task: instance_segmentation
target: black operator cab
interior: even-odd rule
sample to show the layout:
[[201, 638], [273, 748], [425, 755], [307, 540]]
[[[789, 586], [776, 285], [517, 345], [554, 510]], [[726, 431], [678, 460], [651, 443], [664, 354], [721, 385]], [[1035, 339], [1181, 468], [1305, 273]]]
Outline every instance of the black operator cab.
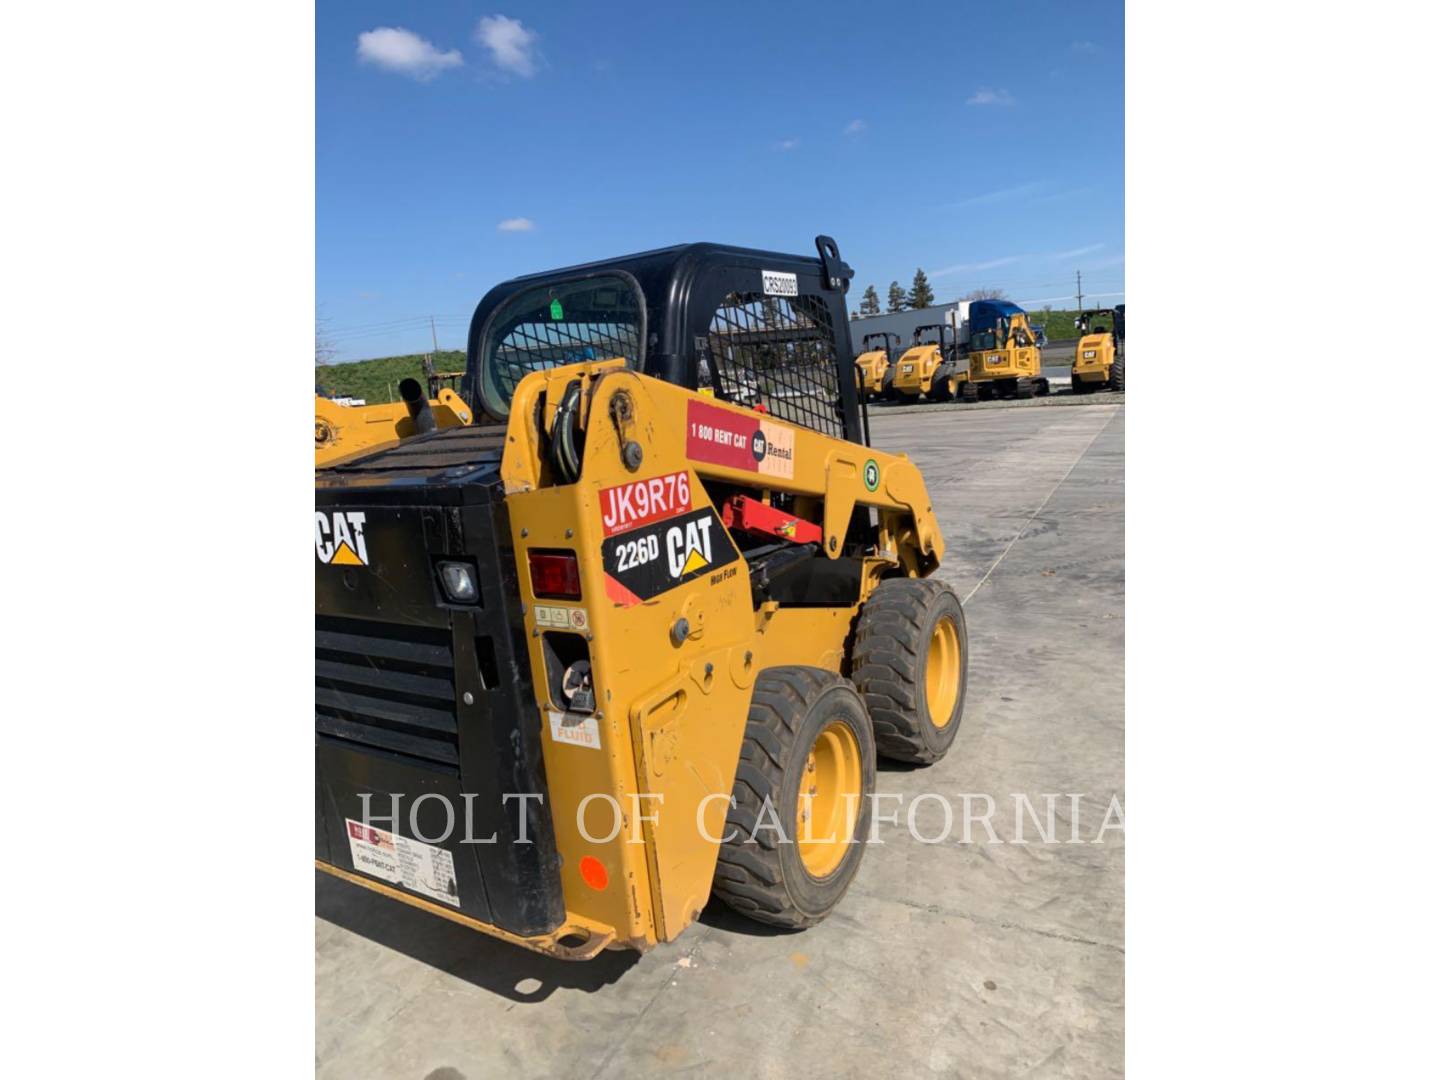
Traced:
[[691, 389], [709, 388], [718, 398], [747, 405], [762, 404], [770, 414], [818, 431], [859, 442], [864, 441], [853, 379], [853, 353], [844, 298], [854, 271], [840, 259], [834, 240], [823, 236], [816, 239], [818, 257], [804, 257], [705, 243], [688, 244], [516, 279], [493, 288], [478, 306], [470, 328], [466, 382], [467, 398], [495, 420], [505, 420], [516, 384], [532, 371], [588, 360], [624, 356], [634, 370]]

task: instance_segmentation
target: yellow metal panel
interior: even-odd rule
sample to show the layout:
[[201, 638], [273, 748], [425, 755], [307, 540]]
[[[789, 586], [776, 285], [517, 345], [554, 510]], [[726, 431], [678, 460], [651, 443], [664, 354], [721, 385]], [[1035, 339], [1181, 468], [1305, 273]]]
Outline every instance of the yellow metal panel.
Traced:
[[860, 390], [873, 394], [878, 393], [883, 389], [884, 377], [889, 365], [887, 354], [884, 350], [873, 350], [860, 354], [855, 361], [856, 367], [860, 374]]
[[1075, 356], [1072, 365], [1072, 379], [1077, 378], [1085, 382], [1101, 382], [1108, 379], [1114, 360], [1114, 339], [1109, 332], [1086, 335], [1077, 342]]
[[[790, 449], [790, 455], [748, 469], [695, 458], [689, 407], [698, 403], [754, 425], [757, 413], [604, 363], [579, 364], [526, 376], [513, 396], [502, 467], [540, 716], [543, 752], [569, 919], [614, 929], [616, 939], [637, 948], [673, 938], [698, 915], [709, 895], [755, 675], [764, 667], [801, 662], [840, 671], [856, 608], [754, 610], [744, 557], [716, 568], [645, 599], [614, 585], [604, 564], [606, 489], [678, 474], [687, 478], [693, 511], [711, 511], [716, 529], [725, 532], [703, 484], [708, 480], [751, 489], [761, 499], [776, 491], [796, 495], [796, 510], [823, 526], [826, 555], [838, 555], [854, 505], [870, 505], [880, 514], [883, 553], [866, 561], [866, 592], [885, 565], [922, 575], [937, 565], [945, 547], [919, 470], [903, 455], [885, 454], [764, 416], [769, 436]], [[579, 632], [590, 650], [599, 747], [555, 739], [542, 635]], [[577, 378], [583, 386], [585, 444], [579, 481], [561, 485], [547, 461], [535, 407], [543, 393], [547, 427], [559, 396]], [[575, 603], [535, 598], [528, 573], [528, 553], [538, 548], [576, 552], [583, 596]], [[588, 885], [579, 868], [586, 856], [599, 860], [609, 879], [605, 889]], [[581, 610], [583, 630], [555, 628], [551, 615], [555, 606]], [[622, 825], [613, 838], [614, 812], [606, 796], [619, 800]], [[683, 618], [690, 632], [681, 638], [674, 629]]]

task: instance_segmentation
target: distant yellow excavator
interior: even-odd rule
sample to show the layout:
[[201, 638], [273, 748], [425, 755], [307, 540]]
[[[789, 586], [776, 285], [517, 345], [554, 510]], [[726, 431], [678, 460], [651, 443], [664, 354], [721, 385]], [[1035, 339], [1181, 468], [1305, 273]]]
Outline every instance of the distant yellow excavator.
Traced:
[[964, 344], [969, 348], [969, 380], [962, 388], [962, 399], [969, 402], [993, 398], [1029, 398], [1050, 393], [1049, 380], [1043, 376], [1039, 336], [1024, 310], [1012, 302], [1001, 300], [969, 302], [965, 315], [967, 324]]
[[408, 377], [398, 384], [402, 400], [398, 403], [355, 406], [343, 405], [317, 393], [315, 401], [315, 467], [326, 467], [358, 453], [431, 431], [469, 425], [474, 417], [472, 411], [454, 390], [440, 387], [435, 399], [427, 403], [420, 382]]

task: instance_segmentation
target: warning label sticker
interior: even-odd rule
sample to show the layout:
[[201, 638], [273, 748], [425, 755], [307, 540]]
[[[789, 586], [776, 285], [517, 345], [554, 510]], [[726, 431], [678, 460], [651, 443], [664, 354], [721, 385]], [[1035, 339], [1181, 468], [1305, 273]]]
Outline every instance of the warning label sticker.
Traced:
[[782, 478], [792, 478], [794, 474], [794, 430], [788, 426], [765, 418], [757, 413], [739, 413], [692, 399], [687, 404], [687, 455], [690, 459]]
[[584, 631], [589, 627], [587, 611], [583, 608], [573, 608], [540, 604], [536, 604], [534, 610], [536, 626]]
[[458, 908], [460, 903], [452, 854], [444, 849], [346, 819], [352, 864], [355, 870], [389, 882]]
[[603, 489], [599, 492], [603, 530], [606, 537], [652, 522], [687, 512], [692, 509], [689, 474], [687, 470]]
[[563, 743], [596, 749], [600, 749], [600, 738], [597, 720], [594, 715], [561, 712], [557, 710], [547, 710], [552, 740], [558, 743]]
[[602, 544], [602, 561], [606, 577], [607, 592], [611, 600], [623, 606], [629, 606], [654, 597], [709, 571], [728, 565], [739, 557], [726, 531], [712, 509], [704, 509], [607, 539]]

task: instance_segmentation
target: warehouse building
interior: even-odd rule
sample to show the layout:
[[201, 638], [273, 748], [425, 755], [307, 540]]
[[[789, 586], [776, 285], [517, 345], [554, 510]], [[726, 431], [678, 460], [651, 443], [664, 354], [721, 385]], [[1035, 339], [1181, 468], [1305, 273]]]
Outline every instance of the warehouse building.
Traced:
[[943, 324], [949, 321], [948, 314], [958, 308], [960, 300], [944, 304], [892, 313], [886, 313], [852, 319], [850, 326], [852, 342], [857, 353], [861, 351], [863, 338], [866, 334], [888, 332], [899, 335], [903, 347], [909, 347], [916, 328], [924, 325]]

